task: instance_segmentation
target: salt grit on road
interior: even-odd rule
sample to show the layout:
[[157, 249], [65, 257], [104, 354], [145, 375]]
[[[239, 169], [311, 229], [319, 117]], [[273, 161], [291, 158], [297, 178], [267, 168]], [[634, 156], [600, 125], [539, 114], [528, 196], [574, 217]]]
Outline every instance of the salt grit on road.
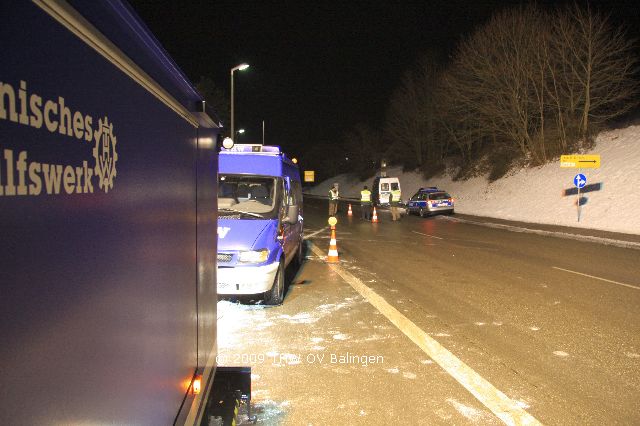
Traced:
[[[308, 251], [307, 261], [297, 276], [282, 306], [239, 305], [224, 301], [218, 302], [218, 365], [252, 366], [253, 411], [258, 415], [258, 424], [268, 425], [385, 424], [502, 424], [498, 418], [480, 403], [364, 299], [319, 257]], [[354, 266], [342, 260], [341, 267], [353, 271]]]

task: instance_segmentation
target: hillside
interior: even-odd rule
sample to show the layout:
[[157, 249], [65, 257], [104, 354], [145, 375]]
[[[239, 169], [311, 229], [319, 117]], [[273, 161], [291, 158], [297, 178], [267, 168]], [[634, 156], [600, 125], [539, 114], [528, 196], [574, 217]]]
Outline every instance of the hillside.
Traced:
[[[466, 181], [453, 181], [450, 176], [444, 175], [426, 180], [417, 173], [402, 173], [400, 168], [390, 169], [388, 175], [400, 178], [404, 202], [421, 187], [434, 186], [447, 190], [455, 199], [457, 212], [527, 222], [569, 226], [635, 234], [640, 234], [640, 191], [637, 187], [640, 183], [640, 125], [599, 133], [595, 148], [585, 154], [601, 154], [601, 167], [597, 169], [581, 169], [587, 178], [587, 184], [602, 183], [602, 190], [584, 194], [588, 201], [582, 207], [580, 222], [577, 221], [576, 195], [564, 196], [564, 191], [573, 187], [573, 179], [578, 169], [561, 168], [558, 161], [536, 168], [525, 168], [513, 171], [500, 180], [489, 183], [486, 176], [473, 178]], [[326, 195], [332, 183], [339, 183], [341, 197], [357, 197], [364, 184], [370, 186], [374, 176], [364, 181], [354, 181], [351, 175], [340, 175], [320, 183], [307, 192], [318, 195]]]

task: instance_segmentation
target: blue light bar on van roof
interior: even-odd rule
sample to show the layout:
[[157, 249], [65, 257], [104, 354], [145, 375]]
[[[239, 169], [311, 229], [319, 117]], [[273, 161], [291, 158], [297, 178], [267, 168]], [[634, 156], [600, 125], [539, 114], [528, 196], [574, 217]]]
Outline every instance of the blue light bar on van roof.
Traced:
[[439, 192], [443, 191], [441, 190], [436, 187], [426, 187], [424, 188], [420, 188], [419, 191], [428, 192]]
[[234, 144], [231, 148], [227, 149], [222, 148], [221, 153], [261, 153], [278, 154], [281, 152], [279, 146], [270, 146], [255, 144]]

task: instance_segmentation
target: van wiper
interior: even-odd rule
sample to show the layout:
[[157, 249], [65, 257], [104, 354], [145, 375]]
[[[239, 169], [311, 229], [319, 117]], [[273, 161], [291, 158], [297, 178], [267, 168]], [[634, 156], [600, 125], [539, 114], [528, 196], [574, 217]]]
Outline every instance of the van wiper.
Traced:
[[243, 214], [262, 219], [264, 218], [264, 216], [260, 214], [251, 212], [244, 211], [228, 208], [220, 208], [219, 211], [223, 211]]

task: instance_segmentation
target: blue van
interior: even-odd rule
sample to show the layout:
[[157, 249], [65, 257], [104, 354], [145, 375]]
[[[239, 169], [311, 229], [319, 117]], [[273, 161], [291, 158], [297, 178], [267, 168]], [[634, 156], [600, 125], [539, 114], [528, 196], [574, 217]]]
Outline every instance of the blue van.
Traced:
[[302, 188], [298, 167], [277, 146], [245, 145], [237, 144], [228, 149], [222, 148], [219, 158], [217, 289], [219, 295], [262, 295], [265, 304], [276, 305], [282, 303], [285, 289], [284, 272], [286, 267], [293, 261], [299, 266], [303, 260], [303, 209]]

